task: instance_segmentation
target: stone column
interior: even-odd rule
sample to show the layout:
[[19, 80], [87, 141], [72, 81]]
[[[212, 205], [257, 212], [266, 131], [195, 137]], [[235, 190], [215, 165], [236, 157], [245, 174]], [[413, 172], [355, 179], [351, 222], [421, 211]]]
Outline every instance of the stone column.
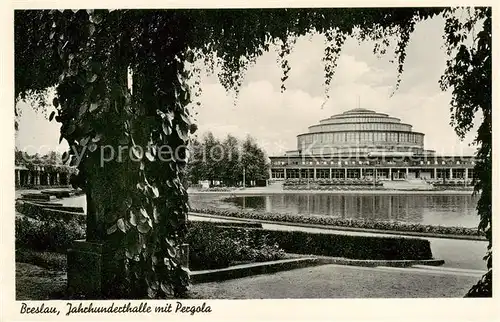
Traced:
[[313, 179], [316, 180], [317, 178], [317, 173], [316, 168], [313, 168]]
[[31, 185], [31, 177], [32, 179], [31, 171], [28, 170], [27, 179], [27, 185]]
[[392, 181], [393, 177], [392, 179], [392, 168], [389, 168], [389, 173], [388, 174], [389, 178], [388, 179]]
[[359, 171], [360, 175], [360, 180], [363, 176], [363, 168], [360, 168], [360, 173]]
[[332, 168], [330, 168], [329, 171], [329, 179], [332, 179]]
[[20, 187], [21, 185], [20, 170], [15, 170], [15, 185], [16, 187]]
[[453, 179], [453, 168], [450, 168], [450, 179]]
[[58, 171], [56, 174], [56, 185], [60, 185], [60, 175]]
[[408, 180], [409, 172], [409, 168], [406, 168], [406, 175], [405, 179]]
[[346, 167], [345, 169], [345, 175], [344, 179], [347, 179], [347, 172], [348, 172]]
[[287, 177], [287, 172], [285, 167], [284, 169], [284, 178], [286, 181]]
[[437, 168], [434, 168], [434, 179], [437, 179]]
[[51, 179], [50, 181], [51, 177], [51, 174], [49, 173], [46, 174], [47, 180], [47, 185], [49, 185], [50, 187], [51, 183]]
[[35, 186], [39, 186], [40, 184], [40, 171], [36, 171], [35, 182]]
[[465, 168], [464, 171], [464, 180], [466, 180], [467, 182], [468, 178], [468, 168]]
[[303, 169], [299, 168], [298, 170], [299, 174], [298, 178], [301, 179], [302, 178], [302, 174], [301, 170]]

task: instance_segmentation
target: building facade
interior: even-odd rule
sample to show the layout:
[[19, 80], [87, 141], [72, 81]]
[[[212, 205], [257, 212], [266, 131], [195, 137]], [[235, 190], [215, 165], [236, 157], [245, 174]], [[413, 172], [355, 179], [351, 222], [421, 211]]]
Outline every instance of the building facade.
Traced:
[[289, 151], [283, 156], [277, 156], [271, 157], [270, 180], [275, 181], [290, 179], [333, 180], [352, 179], [401, 180], [421, 179], [430, 181], [461, 180], [468, 184], [473, 179], [474, 157], [470, 156], [464, 156], [436, 155], [435, 151], [424, 149], [424, 133], [412, 131], [412, 124], [402, 123], [400, 119], [385, 114], [358, 108], [321, 120], [318, 124], [310, 126], [308, 132], [297, 135], [297, 150]]
[[15, 188], [30, 188], [45, 187], [68, 186], [70, 185], [70, 180], [72, 175], [76, 174], [76, 168], [64, 165], [52, 165], [48, 166], [33, 164], [20, 164], [15, 166]]

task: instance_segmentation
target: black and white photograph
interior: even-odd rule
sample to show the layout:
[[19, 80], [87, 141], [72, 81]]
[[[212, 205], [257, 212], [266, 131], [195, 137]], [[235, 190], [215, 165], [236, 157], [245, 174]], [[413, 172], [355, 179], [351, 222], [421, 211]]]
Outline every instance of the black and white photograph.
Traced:
[[[3, 103], [15, 150], [2, 151], [9, 157], [2, 168], [2, 192], [12, 190], [13, 199], [1, 196], [13, 219], [2, 227], [12, 232], [8, 261], [12, 263], [13, 310], [20, 318], [81, 317], [92, 319], [99, 314], [118, 315], [122, 313], [139, 320], [144, 313], [169, 320], [174, 313], [185, 317], [215, 314], [217, 300], [261, 300], [406, 299], [454, 299], [458, 310], [472, 298], [493, 298], [493, 177], [492, 6], [375, 6], [285, 6], [280, 6], [153, 8], [84, 8], [11, 8], [12, 91]], [[494, 310], [491, 300], [481, 306], [483, 315]]]

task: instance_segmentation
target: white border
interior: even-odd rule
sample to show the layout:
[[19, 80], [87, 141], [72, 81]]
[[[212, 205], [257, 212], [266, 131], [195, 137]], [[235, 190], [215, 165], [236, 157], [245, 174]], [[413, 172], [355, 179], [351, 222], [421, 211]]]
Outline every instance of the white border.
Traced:
[[[493, 88], [493, 104], [498, 107], [498, 79], [496, 71], [500, 70], [498, 64], [498, 23], [499, 14], [498, 5], [493, 1], [348, 1], [317, 0], [313, 2], [303, 1], [215, 1], [168, 1], [138, 0], [125, 2], [116, 0], [87, 0], [85, 1], [18, 1], [2, 2], [1, 18], [2, 46], [1, 65], [2, 75], [1, 90], [2, 106], [0, 110], [0, 135], [2, 146], [0, 150], [0, 215], [2, 219], [0, 260], [1, 264], [0, 312], [2, 321], [44, 320], [51, 321], [61, 319], [102, 321], [100, 320], [145, 320], [158, 319], [167, 320], [208, 319], [216, 321], [223, 320], [296, 320], [360, 321], [364, 320], [407, 321], [419, 320], [482, 321], [499, 320], [500, 316], [498, 306], [494, 304], [498, 296], [490, 299], [371, 299], [349, 300], [345, 299], [325, 300], [211, 300], [206, 302], [212, 307], [212, 314], [185, 315], [112, 315], [106, 314], [96, 315], [64, 316], [66, 301], [51, 301], [50, 305], [57, 305], [61, 310], [61, 316], [35, 316], [19, 315], [20, 302], [15, 302], [14, 223], [14, 179], [12, 170], [14, 163], [13, 92], [14, 71], [13, 66], [13, 8], [155, 8], [262, 7], [348, 7], [403, 6], [433, 6], [480, 5], [493, 6]], [[497, 160], [498, 144], [496, 126], [499, 120], [498, 113], [493, 113], [494, 124], [493, 157]], [[494, 196], [499, 183], [498, 164], [494, 164], [493, 172]], [[494, 197], [493, 202], [493, 213], [496, 218], [498, 203]], [[494, 273], [495, 290], [498, 290], [498, 274]], [[494, 257], [494, 267], [499, 267], [498, 257]], [[182, 302], [202, 303], [194, 300]], [[118, 304], [128, 301], [114, 301]], [[494, 237], [494, 250], [497, 244]]]

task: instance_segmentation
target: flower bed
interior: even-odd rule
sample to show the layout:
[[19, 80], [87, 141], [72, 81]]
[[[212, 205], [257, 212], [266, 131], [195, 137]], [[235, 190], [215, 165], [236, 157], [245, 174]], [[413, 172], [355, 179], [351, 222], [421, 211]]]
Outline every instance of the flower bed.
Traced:
[[394, 222], [385, 222], [350, 219], [344, 219], [332, 217], [327, 215], [315, 216], [296, 214], [270, 213], [266, 212], [235, 211], [209, 208], [207, 209], [191, 209], [194, 212], [204, 213], [229, 217], [253, 219], [295, 223], [313, 224], [355, 228], [371, 229], [408, 232], [417, 232], [437, 234], [471, 236], [483, 236], [476, 228], [435, 226], [429, 225]]

